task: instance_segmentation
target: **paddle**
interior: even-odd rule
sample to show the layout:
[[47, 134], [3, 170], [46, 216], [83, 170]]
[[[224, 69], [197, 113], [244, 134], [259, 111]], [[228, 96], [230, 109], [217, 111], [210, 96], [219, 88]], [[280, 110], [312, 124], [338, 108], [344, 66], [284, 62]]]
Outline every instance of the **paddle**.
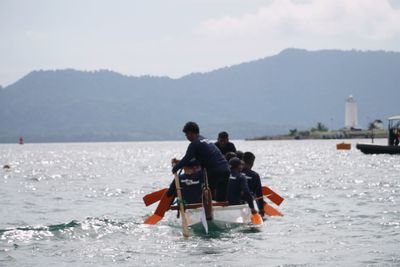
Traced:
[[263, 207], [265, 214], [269, 215], [270, 216], [283, 216], [283, 214], [271, 206], [266, 203], [264, 203], [264, 207]]
[[285, 199], [283, 198], [279, 195], [273, 191], [268, 187], [266, 186], [262, 186], [262, 194], [264, 195], [274, 203], [279, 206], [283, 201]]
[[209, 187], [207, 172], [205, 168], [203, 169], [204, 175], [204, 185], [202, 189], [202, 202], [205, 214], [206, 219], [209, 221], [213, 219], [213, 212], [212, 195], [211, 191]]
[[143, 197], [143, 200], [146, 206], [152, 205], [154, 203], [160, 200], [164, 194], [168, 189], [166, 188], [164, 188], [162, 189], [148, 194]]
[[153, 215], [149, 216], [144, 222], [144, 224], [149, 224], [153, 225], [155, 224], [163, 218], [165, 213], [169, 208], [174, 196], [167, 196], [166, 191], [161, 198], [160, 202], [158, 206]]
[[179, 178], [177, 173], [175, 173], [174, 172], [177, 197], [180, 213], [182, 220], [182, 233], [185, 238], [187, 238], [189, 237], [189, 233], [188, 224], [185, 212], [182, 195], [181, 191]]
[[256, 213], [252, 213], [254, 212], [252, 210], [251, 221], [254, 225], [259, 225], [263, 224], [263, 221], [261, 215], [259, 213], [258, 207], [256, 202], [257, 201], [253, 200], [253, 204], [256, 211]]

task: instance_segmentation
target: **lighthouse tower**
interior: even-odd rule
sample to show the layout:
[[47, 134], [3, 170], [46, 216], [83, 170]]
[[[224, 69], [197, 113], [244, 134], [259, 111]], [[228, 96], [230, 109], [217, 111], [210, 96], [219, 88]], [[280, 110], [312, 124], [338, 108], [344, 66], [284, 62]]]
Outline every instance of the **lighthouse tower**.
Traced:
[[347, 99], [345, 105], [345, 128], [349, 129], [353, 128], [357, 128], [358, 123], [357, 104], [353, 96], [351, 94]]

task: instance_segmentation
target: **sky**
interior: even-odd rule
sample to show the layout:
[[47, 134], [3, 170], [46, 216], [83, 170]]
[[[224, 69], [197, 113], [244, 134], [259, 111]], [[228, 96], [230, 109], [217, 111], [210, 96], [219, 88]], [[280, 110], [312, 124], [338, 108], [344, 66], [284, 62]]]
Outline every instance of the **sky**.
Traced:
[[5, 86], [12, 84], [33, 70], [40, 70], [73, 68], [80, 70], [91, 70], [108, 69], [127, 75], [139, 76], [143, 75], [166, 76], [178, 78], [193, 72], [206, 72], [215, 69], [274, 55], [287, 48], [301, 48], [309, 50], [334, 49], [379, 50], [400, 51], [400, 0], [197, 0], [34, 0], [0, 0], [0, 85]]

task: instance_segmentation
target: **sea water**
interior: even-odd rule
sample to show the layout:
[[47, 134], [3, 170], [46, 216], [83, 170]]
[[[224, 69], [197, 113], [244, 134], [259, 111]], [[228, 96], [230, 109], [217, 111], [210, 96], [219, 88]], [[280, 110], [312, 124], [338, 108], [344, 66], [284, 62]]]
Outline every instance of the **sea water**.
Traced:
[[[156, 205], [145, 207], [141, 198], [146, 194], [168, 186], [172, 180], [170, 161], [172, 157], [182, 157], [189, 142], [142, 142], [0, 145], [0, 166], [10, 165], [9, 169], [0, 168], [0, 266], [284, 266], [293, 265], [316, 266], [400, 266], [400, 155], [365, 155], [355, 149], [355, 143], [370, 140], [349, 140], [353, 147], [350, 151], [338, 151], [335, 146], [336, 140], [307, 141], [236, 141], [236, 147], [243, 151], [251, 151], [257, 156], [254, 168], [260, 175], [263, 182], [286, 199], [278, 208], [285, 217], [268, 217], [261, 229], [246, 225], [207, 235], [197, 231], [187, 240], [183, 239], [175, 212], [171, 212], [156, 226], [142, 225], [143, 220], [155, 210]], [[375, 140], [375, 143], [385, 143], [385, 140]]]

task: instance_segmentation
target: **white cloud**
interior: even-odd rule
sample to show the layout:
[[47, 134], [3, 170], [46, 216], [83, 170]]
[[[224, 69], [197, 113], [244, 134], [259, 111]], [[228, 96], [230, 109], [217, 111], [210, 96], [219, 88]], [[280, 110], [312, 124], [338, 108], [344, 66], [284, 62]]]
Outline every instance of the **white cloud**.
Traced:
[[[207, 4], [200, 0], [188, 0], [138, 2], [128, 1], [115, 5], [107, 1], [96, 1], [96, 6], [89, 2], [63, 0], [59, 1], [43, 0], [41, 5], [31, 4], [27, 9], [21, 9], [17, 1], [4, 1], [0, 14], [4, 21], [0, 26], [0, 35], [3, 39], [0, 43], [0, 84], [5, 85], [13, 82], [32, 70], [62, 68], [93, 69], [105, 68], [133, 75], [147, 74], [177, 77], [193, 72], [206, 71], [263, 57], [273, 55], [288, 47], [303, 48], [311, 50], [328, 49], [400, 50], [400, 0], [397, 0], [397, 7], [392, 6], [395, 0], [253, 0], [249, 1], [237, 0], [207, 0]], [[154, 10], [154, 2], [159, 8]]]
[[317, 44], [325, 47], [329, 44], [336, 48], [365, 48], [364, 42], [381, 42], [397, 37], [400, 33], [400, 10], [395, 8], [386, 0], [313, 0], [302, 2], [286, 0], [275, 0], [269, 5], [259, 8], [257, 12], [243, 15], [239, 17], [223, 17], [204, 21], [194, 32], [205, 39], [213, 39], [222, 42], [238, 42], [238, 44], [245, 44], [247, 40], [257, 41], [270, 47], [279, 47], [284, 48], [289, 44], [297, 46], [313, 47]]

